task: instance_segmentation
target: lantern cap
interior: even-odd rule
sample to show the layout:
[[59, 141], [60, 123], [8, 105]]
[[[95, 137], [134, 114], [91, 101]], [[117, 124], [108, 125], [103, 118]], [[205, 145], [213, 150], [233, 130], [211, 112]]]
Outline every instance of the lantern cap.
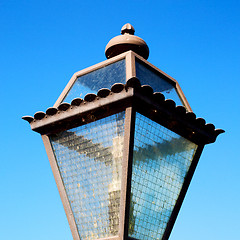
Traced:
[[133, 51], [144, 58], [144, 59], [148, 59], [149, 53], [149, 49], [146, 43], [143, 39], [139, 37], [134, 35], [135, 29], [129, 22], [122, 27], [121, 32], [122, 35], [119, 35], [111, 39], [108, 43], [105, 49], [105, 54], [108, 59], [118, 55], [124, 52], [131, 50]]

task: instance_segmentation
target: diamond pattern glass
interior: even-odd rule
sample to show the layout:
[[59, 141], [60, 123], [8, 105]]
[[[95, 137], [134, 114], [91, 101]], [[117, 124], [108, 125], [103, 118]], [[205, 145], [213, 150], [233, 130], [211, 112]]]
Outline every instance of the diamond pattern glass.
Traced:
[[117, 235], [119, 230], [119, 218], [121, 186], [121, 167], [123, 148], [124, 122], [125, 113], [119, 113], [108, 117], [61, 133], [50, 137], [50, 139], [60, 172], [74, 216], [81, 239], [95, 239], [108, 237]]
[[68, 93], [63, 101], [66, 102], [70, 103], [73, 99], [78, 97], [83, 98], [86, 94], [91, 93], [97, 94], [98, 90], [102, 88], [106, 88], [111, 89], [111, 86], [115, 83], [124, 83], [125, 85], [126, 79], [126, 72], [125, 59], [121, 60], [101, 68], [79, 77], [77, 79]]
[[129, 236], [140, 240], [161, 239], [165, 230], [173, 209], [182, 187], [186, 174], [188, 171], [197, 147], [195, 144], [169, 130], [155, 122], [142, 115], [137, 112], [136, 119], [134, 145], [131, 190], [131, 196], [129, 228]]

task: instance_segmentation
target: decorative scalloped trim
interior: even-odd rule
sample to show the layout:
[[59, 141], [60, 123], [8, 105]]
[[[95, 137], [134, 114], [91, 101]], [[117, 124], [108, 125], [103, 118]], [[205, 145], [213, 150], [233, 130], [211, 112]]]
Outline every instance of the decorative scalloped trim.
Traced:
[[67, 111], [70, 107], [80, 107], [83, 102], [88, 103], [86, 102], [91, 102], [96, 101], [99, 99], [108, 97], [111, 94], [116, 94], [121, 92], [125, 89], [126, 92], [129, 88], [133, 88], [141, 92], [144, 96], [151, 97], [158, 103], [162, 103], [168, 108], [174, 111], [178, 115], [184, 118], [188, 121], [205, 130], [212, 132], [217, 136], [225, 131], [221, 129], [216, 129], [214, 125], [210, 123], [206, 124], [206, 121], [202, 118], [196, 118], [196, 115], [192, 112], [187, 112], [185, 107], [181, 106], [176, 106], [176, 104], [173, 100], [169, 99], [165, 99], [164, 95], [159, 92], [153, 92], [152, 86], [146, 85], [141, 85], [139, 79], [134, 77], [129, 79], [125, 85], [121, 83], [116, 83], [112, 85], [111, 90], [104, 88], [99, 90], [97, 94], [90, 93], [85, 96], [84, 100], [80, 98], [76, 98], [72, 100], [71, 104], [67, 103], [61, 103], [58, 107], [58, 109], [52, 107], [47, 109], [46, 113], [41, 111], [34, 113], [34, 117], [28, 116], [23, 116], [22, 119], [27, 121], [30, 123], [34, 121], [42, 120], [43, 118], [48, 116], [52, 116], [63, 111]]

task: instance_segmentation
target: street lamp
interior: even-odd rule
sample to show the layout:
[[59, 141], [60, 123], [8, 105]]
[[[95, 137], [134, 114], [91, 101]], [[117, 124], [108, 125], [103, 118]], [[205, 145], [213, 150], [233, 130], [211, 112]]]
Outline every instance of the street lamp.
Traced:
[[166, 74], [148, 62], [149, 49], [146, 43], [140, 38], [134, 35], [134, 28], [129, 24], [125, 24], [121, 31], [122, 35], [115, 37], [107, 44], [105, 52], [107, 60], [83, 70], [75, 73], [53, 107], [49, 108], [44, 112], [37, 112], [34, 117], [28, 116], [22, 118], [30, 123], [32, 130], [41, 134], [70, 226], [74, 240], [85, 239], [145, 239], [168, 239], [184, 198], [204, 146], [215, 141], [218, 135], [224, 131], [216, 128], [213, 124], [206, 124], [205, 120], [197, 117], [192, 111], [177, 81]]

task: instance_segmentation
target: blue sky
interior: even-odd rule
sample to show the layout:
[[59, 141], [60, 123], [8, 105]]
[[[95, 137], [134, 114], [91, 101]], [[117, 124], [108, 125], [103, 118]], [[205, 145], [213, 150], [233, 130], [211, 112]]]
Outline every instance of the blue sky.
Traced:
[[72, 75], [82, 69], [105, 60], [104, 49], [109, 40], [120, 33], [120, 28], [129, 21], [136, 29], [136, 35], [142, 37], [147, 43], [150, 49], [150, 62], [171, 76], [178, 80], [194, 112], [219, 128], [223, 128], [227, 132], [218, 138], [217, 142], [206, 147], [203, 153], [170, 238], [172, 240], [214, 240], [239, 239], [240, 164], [239, 151], [240, 80], [240, 2], [236, 0], [188, 1], [171, 0], [165, 1], [79, 1], [49, 0], [34, 1], [26, 0], [12, 1], [0, 0], [0, 95], [2, 103], [1, 108], [1, 155], [0, 180], [1, 184], [0, 225], [0, 239], [9, 240], [17, 239], [22, 240], [67, 240], [72, 238], [43, 144], [40, 135], [31, 131], [29, 125], [20, 118], [24, 115], [32, 115], [37, 111], [44, 110], [53, 105]]

